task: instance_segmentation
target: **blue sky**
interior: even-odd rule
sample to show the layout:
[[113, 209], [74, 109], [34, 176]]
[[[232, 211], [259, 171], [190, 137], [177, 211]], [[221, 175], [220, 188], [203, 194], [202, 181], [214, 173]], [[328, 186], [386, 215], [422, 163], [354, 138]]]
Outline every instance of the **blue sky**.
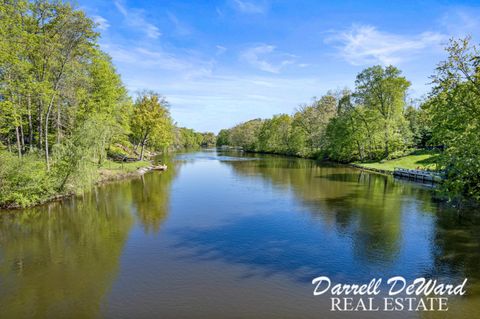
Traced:
[[480, 1], [341, 1], [228, 0], [210, 1], [138, 1], [128, 0], [102, 1], [80, 0], [77, 4], [98, 22], [98, 30], [101, 34], [100, 47], [110, 55], [132, 96], [141, 89], [154, 90], [166, 96], [170, 102], [172, 115], [179, 125], [202, 131], [217, 131], [242, 121], [254, 118], [264, 118], [280, 113], [292, 113], [298, 105], [309, 102], [313, 96], [320, 96], [330, 89], [353, 88], [355, 77], [362, 69], [375, 64], [395, 64], [413, 84], [409, 94], [414, 99], [429, 93], [429, 78], [438, 62], [445, 57], [443, 48], [450, 37], [462, 37], [469, 33], [477, 43], [480, 36]]

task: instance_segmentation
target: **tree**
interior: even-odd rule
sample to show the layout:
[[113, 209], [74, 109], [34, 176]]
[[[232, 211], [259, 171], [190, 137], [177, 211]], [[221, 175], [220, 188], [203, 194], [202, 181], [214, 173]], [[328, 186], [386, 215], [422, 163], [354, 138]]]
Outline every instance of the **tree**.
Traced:
[[449, 55], [447, 59], [439, 64], [433, 77], [434, 86], [429, 99], [423, 106], [431, 118], [433, 141], [444, 146], [445, 150], [441, 156], [441, 164], [446, 170], [447, 179], [444, 184], [444, 189], [451, 197], [459, 195], [466, 195], [480, 200], [480, 67], [480, 50], [470, 43], [470, 38], [451, 40], [449, 45], [446, 49]]
[[168, 110], [168, 103], [165, 98], [154, 92], [147, 91], [141, 93], [138, 97], [134, 105], [132, 120], [131, 124], [132, 134], [134, 138], [141, 146], [140, 160], [144, 160], [144, 155], [145, 147], [149, 144], [157, 148], [165, 148], [169, 146], [173, 140], [172, 129], [173, 125]]
[[328, 122], [335, 116], [337, 109], [337, 100], [334, 93], [330, 92], [318, 99], [314, 98], [312, 103], [309, 105], [302, 105], [294, 115], [292, 123], [292, 139], [296, 142], [292, 143], [295, 149], [293, 150], [297, 155], [310, 156], [316, 152], [320, 151], [324, 143], [324, 135]]
[[201, 146], [206, 147], [210, 147], [216, 145], [216, 137], [214, 133], [212, 132], [204, 132], [206, 133], [202, 133], [202, 137]]
[[405, 99], [410, 83], [401, 75], [401, 71], [395, 67], [391, 66], [384, 67], [378, 66], [374, 66], [364, 70], [358, 74], [355, 82], [356, 88], [354, 95], [357, 103], [375, 112], [378, 116], [378, 121], [380, 121], [383, 127], [384, 147], [384, 157], [388, 157], [392, 150], [399, 150], [405, 147], [408, 142], [401, 133], [405, 130], [406, 123], [403, 116], [403, 112], [405, 105]]
[[414, 146], [421, 148], [425, 148], [431, 143], [432, 135], [432, 131], [430, 125], [430, 121], [429, 116], [425, 109], [421, 107], [410, 106], [405, 109], [404, 117], [408, 122], [410, 131], [412, 132], [413, 142]]
[[290, 116], [286, 114], [279, 115], [275, 115], [272, 119], [268, 119], [264, 121], [259, 131], [258, 140], [258, 150], [264, 152], [284, 154], [290, 153], [290, 140], [291, 122], [292, 120]]
[[262, 119], [255, 119], [237, 125], [231, 129], [230, 134], [230, 141], [232, 146], [242, 147], [245, 151], [256, 151], [258, 148], [258, 136], [263, 123]]
[[216, 139], [216, 145], [219, 146], [230, 145], [230, 130], [226, 129], [223, 129], [219, 131], [219, 132]]

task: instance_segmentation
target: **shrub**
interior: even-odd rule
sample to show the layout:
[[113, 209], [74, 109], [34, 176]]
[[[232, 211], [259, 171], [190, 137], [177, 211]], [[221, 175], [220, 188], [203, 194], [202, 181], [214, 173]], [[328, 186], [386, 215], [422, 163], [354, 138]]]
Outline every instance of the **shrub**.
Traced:
[[0, 206], [7, 207], [25, 207], [41, 201], [45, 200], [54, 194], [54, 182], [47, 173], [44, 160], [35, 155], [24, 156], [21, 160], [8, 152], [0, 152]]

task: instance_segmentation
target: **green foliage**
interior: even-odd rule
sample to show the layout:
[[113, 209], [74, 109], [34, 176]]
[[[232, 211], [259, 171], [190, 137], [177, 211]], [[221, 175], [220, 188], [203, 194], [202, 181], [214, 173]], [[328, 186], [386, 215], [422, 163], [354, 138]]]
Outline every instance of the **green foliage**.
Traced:
[[55, 188], [51, 175], [47, 174], [44, 161], [35, 154], [31, 154], [20, 159], [8, 152], [0, 152], [0, 202], [3, 206], [10, 207], [20, 206], [24, 207], [47, 199], [54, 194]]
[[143, 160], [145, 147], [148, 145], [157, 150], [162, 150], [167, 148], [173, 141], [173, 125], [168, 108], [168, 103], [165, 98], [154, 92], [145, 91], [139, 95], [135, 103], [131, 123], [132, 137], [137, 143], [141, 145], [141, 151], [140, 160]]
[[209, 147], [217, 145], [216, 144], [216, 137], [214, 133], [212, 132], [204, 132], [206, 133], [201, 133], [202, 135], [202, 139], [201, 146], [205, 147]]
[[[130, 142], [141, 143], [143, 157], [146, 145], [155, 150], [165, 150], [173, 141], [173, 124], [168, 112], [166, 100], [151, 92], [138, 101], [134, 108], [125, 88], [109, 57], [98, 48], [98, 35], [94, 29], [94, 22], [68, 2], [49, 0], [1, 1], [0, 8], [0, 146], [11, 153], [1, 155], [5, 159], [1, 163], [2, 192], [0, 206], [18, 204], [24, 206], [40, 201], [54, 193], [75, 192], [92, 184], [98, 178], [98, 168], [106, 159], [108, 149], [118, 152], [112, 145], [131, 146]], [[134, 152], [119, 148], [130, 155]], [[200, 134], [198, 144], [204, 140]], [[18, 159], [14, 159], [11, 154], [16, 154]]]
[[466, 38], [462, 40], [452, 40], [447, 50], [449, 55], [447, 60], [439, 64], [433, 79], [435, 85], [430, 98], [423, 106], [431, 118], [433, 141], [444, 147], [445, 151], [440, 158], [442, 166], [446, 167], [446, 175], [447, 179], [443, 186], [446, 193], [452, 196], [465, 195], [480, 200], [480, 73], [480, 51], [474, 46], [470, 44], [470, 39]]
[[[364, 70], [357, 76], [356, 89], [353, 95], [350, 91], [330, 92], [308, 105], [302, 105], [293, 116], [279, 115], [267, 120], [254, 120], [242, 123], [228, 130], [220, 131], [217, 145], [229, 145], [241, 147], [248, 151], [255, 151], [295, 155], [305, 157], [321, 157], [342, 162], [376, 160], [395, 157], [406, 152], [412, 144], [412, 134], [404, 114], [406, 91], [410, 84], [405, 78], [400, 76], [400, 71], [392, 66], [384, 68], [376, 66]], [[422, 126], [424, 122], [417, 121], [415, 125]]]
[[216, 139], [216, 145], [219, 146], [230, 145], [230, 131], [227, 129], [224, 129], [220, 130]]
[[432, 143], [432, 132], [429, 115], [423, 108], [416, 108], [412, 106], [408, 106], [405, 111], [405, 117], [408, 122], [409, 128], [412, 133], [413, 142], [414, 146], [420, 148], [424, 148], [428, 146]]
[[[384, 156], [388, 157], [390, 152], [394, 152], [404, 149], [409, 144], [410, 136], [408, 130], [407, 123], [403, 115], [403, 111], [405, 107], [405, 99], [407, 90], [411, 83], [401, 76], [401, 71], [393, 66], [388, 66], [384, 68], [380, 66], [374, 66], [364, 70], [358, 74], [355, 82], [356, 88], [354, 95], [357, 105], [362, 105], [366, 108], [371, 111], [371, 121], [379, 123], [382, 128], [383, 140]], [[378, 129], [371, 133], [380, 133]]]
[[314, 99], [310, 105], [304, 105], [294, 114], [292, 124], [292, 153], [302, 156], [311, 156], [319, 152], [324, 148], [325, 138], [325, 131], [330, 120], [336, 115], [337, 109], [337, 98], [333, 95], [335, 94], [330, 92], [318, 100]]
[[242, 147], [245, 151], [259, 151], [259, 139], [258, 141], [259, 134], [263, 125], [263, 121], [260, 119], [255, 119], [240, 124], [234, 127], [230, 131], [230, 142], [232, 146]]
[[287, 154], [291, 151], [290, 142], [290, 136], [291, 124], [292, 120], [290, 116], [285, 114], [277, 115], [270, 119], [265, 120], [262, 125], [259, 131], [258, 138], [257, 146], [257, 150], [264, 152], [283, 154]]
[[181, 128], [175, 128], [174, 141], [174, 145], [176, 149], [194, 149], [200, 147], [203, 139], [201, 133], [196, 132], [192, 129], [180, 127]]

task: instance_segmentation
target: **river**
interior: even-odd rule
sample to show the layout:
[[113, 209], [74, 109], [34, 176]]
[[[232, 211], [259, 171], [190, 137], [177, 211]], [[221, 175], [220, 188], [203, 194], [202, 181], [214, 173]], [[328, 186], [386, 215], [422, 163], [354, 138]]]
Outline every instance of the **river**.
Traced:
[[328, 296], [313, 296], [312, 278], [328, 275], [334, 282], [357, 283], [399, 275], [407, 278], [426, 277], [457, 284], [468, 277], [467, 296], [450, 298], [448, 313], [432, 312], [390, 312], [388, 317], [413, 318], [480, 318], [480, 215], [474, 211], [460, 211], [433, 200], [431, 187], [338, 165], [320, 164], [310, 160], [273, 156], [250, 155], [204, 150], [163, 159], [170, 168], [165, 172], [150, 172], [139, 178], [102, 185], [81, 196], [25, 210], [0, 212], [0, 318], [345, 318], [388, 318], [384, 313], [347, 313], [331, 312]]

